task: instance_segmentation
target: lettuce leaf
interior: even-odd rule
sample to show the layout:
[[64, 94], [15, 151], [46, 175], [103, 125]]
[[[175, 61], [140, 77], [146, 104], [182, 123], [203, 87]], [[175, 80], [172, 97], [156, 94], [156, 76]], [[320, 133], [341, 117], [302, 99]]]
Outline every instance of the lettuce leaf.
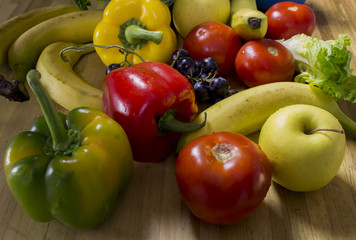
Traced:
[[81, 9], [82, 10], [87, 10], [89, 5], [90, 7], [91, 5], [91, 1], [89, 0], [74, 0], [75, 5]]
[[344, 34], [339, 34], [337, 39], [325, 41], [317, 38], [308, 36], [304, 34], [298, 34], [287, 40], [280, 40], [279, 42], [289, 49], [295, 58], [297, 75], [295, 77], [293, 81], [315, 85], [331, 96], [337, 101], [346, 100], [355, 103], [356, 101], [356, 76], [352, 75], [352, 69], [350, 68], [350, 64], [352, 57], [352, 52], [347, 49], [347, 46], [350, 46], [351, 42], [350, 38]]
[[[74, 0], [74, 4], [82, 10], [87, 10], [89, 5], [90, 7], [91, 5], [91, 1], [89, 0]], [[97, 0], [99, 4], [107, 4], [111, 1], [109, 0]]]

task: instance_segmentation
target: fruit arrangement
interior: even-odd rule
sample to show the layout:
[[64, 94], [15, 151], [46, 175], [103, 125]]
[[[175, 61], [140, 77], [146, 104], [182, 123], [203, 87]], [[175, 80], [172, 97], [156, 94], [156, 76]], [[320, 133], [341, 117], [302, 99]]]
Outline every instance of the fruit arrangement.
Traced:
[[[1, 64], [7, 64], [14, 72], [15, 81], [10, 82], [2, 73], [0, 77], [0, 94], [11, 101], [27, 101], [30, 95], [25, 85], [29, 85], [40, 105], [44, 116], [36, 119], [30, 130], [15, 137], [5, 152], [5, 172], [8, 185], [15, 198], [26, 214], [39, 222], [55, 219], [74, 229], [89, 229], [105, 220], [113, 210], [116, 197], [131, 182], [134, 162], [160, 162], [176, 151], [176, 179], [183, 201], [195, 216], [208, 223], [228, 225], [241, 221], [257, 208], [264, 199], [273, 181], [289, 190], [301, 192], [318, 190], [328, 184], [336, 176], [344, 157], [346, 142], [345, 132], [356, 137], [356, 124], [338, 106], [337, 101], [344, 100], [356, 103], [356, 78], [350, 68], [351, 52], [346, 48], [352, 43], [346, 35], [339, 35], [338, 39], [325, 41], [311, 36], [316, 25], [314, 11], [305, 4], [281, 2], [274, 5], [264, 13], [259, 10], [255, 0], [219, 1], [219, 7], [193, 14], [194, 6], [207, 7], [217, 1], [194, 1], [189, 4], [184, 0], [167, 1], [153, 0], [110, 0], [103, 10], [88, 9], [84, 2], [75, 1], [79, 7], [70, 6], [58, 6], [37, 10], [6, 22], [0, 25], [1, 38], [6, 42], [0, 50]], [[72, 68], [87, 53], [96, 53], [107, 69], [100, 89], [87, 83]], [[80, 179], [91, 171], [89, 180], [102, 197], [97, 199]], [[52, 101], [66, 109], [68, 114], [56, 113]], [[260, 131], [259, 140], [254, 142], [247, 136]], [[38, 195], [41, 199], [35, 207], [29, 203]], [[313, 162], [324, 165], [324, 169], [313, 169]], [[274, 18], [276, 10], [282, 13], [283, 18]], [[294, 142], [301, 142], [294, 149], [287, 148]], [[301, 147], [311, 156], [299, 154]], [[236, 84], [242, 84], [245, 89], [235, 89]], [[83, 199], [95, 199], [88, 205]], [[297, 10], [289, 13], [290, 6]], [[100, 171], [94, 170], [94, 166], [99, 166]], [[290, 21], [296, 25], [290, 28]]]

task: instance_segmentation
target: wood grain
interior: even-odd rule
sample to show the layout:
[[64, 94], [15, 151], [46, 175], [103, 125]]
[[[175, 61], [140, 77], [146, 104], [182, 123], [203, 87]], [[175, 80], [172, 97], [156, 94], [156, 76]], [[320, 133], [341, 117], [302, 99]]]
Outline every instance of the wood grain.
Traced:
[[[206, 240], [215, 239], [275, 239], [279, 240], [294, 239], [331, 240], [338, 239], [347, 240], [356, 239], [356, 140], [347, 135], [347, 147], [344, 160], [340, 170], [334, 180], [325, 187], [317, 191], [306, 193], [295, 193], [284, 189], [275, 184], [272, 185], [264, 201], [249, 217], [234, 225], [222, 227], [201, 222], [190, 213], [181, 200], [175, 180], [174, 170], [175, 158], [173, 154], [163, 162], [152, 164], [136, 163], [134, 179], [128, 188], [121, 194], [114, 212], [103, 224], [91, 230], [85, 231], [76, 231], [69, 228], [56, 221], [41, 223], [33, 221], [24, 214], [11, 194], [6, 182], [2, 163], [0, 167], [0, 239], [36, 239], [126, 239], [130, 240], [143, 239], [161, 240], [175, 239], [179, 240], [202, 239]], [[338, 33], [346, 33], [352, 40], [351, 52], [356, 53], [356, 28], [354, 23], [356, 8], [356, 0], [307, 0], [306, 3], [315, 11], [317, 19], [317, 28], [313, 36], [326, 40], [337, 38]], [[42, 114], [34, 98], [27, 102], [23, 103], [8, 102], [1, 97], [0, 102], [0, 155], [3, 155], [6, 147], [14, 136], [22, 131], [27, 130], [34, 118]], [[73, 2], [70, 0], [34, 0], [30, 1], [16, 0], [0, 0], [0, 22], [30, 10], [44, 6]], [[86, 80], [100, 87], [105, 73], [105, 68], [95, 53], [82, 59], [76, 67], [76, 71]], [[340, 106], [347, 115], [356, 121], [356, 105], [341, 101]], [[11, 79], [12, 74], [7, 68], [2, 66], [1, 70], [7, 73]], [[351, 62], [352, 68], [356, 70], [356, 57]], [[103, 7], [92, 0], [94, 8]], [[65, 111], [58, 106], [58, 110]]]

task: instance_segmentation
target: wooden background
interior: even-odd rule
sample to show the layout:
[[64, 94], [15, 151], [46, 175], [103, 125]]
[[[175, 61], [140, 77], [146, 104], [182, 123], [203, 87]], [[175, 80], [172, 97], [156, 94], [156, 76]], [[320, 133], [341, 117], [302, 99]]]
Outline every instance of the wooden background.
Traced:
[[[356, 239], [356, 141], [348, 135], [346, 154], [341, 168], [338, 174], [329, 185], [317, 191], [306, 193], [295, 193], [284, 189], [275, 184], [272, 185], [263, 203], [249, 217], [234, 225], [222, 227], [208, 224], [200, 221], [191, 214], [182, 202], [175, 182], [174, 167], [175, 159], [173, 155], [161, 163], [149, 164], [136, 163], [134, 179], [126, 191], [121, 195], [114, 212], [104, 223], [94, 229], [87, 231], [76, 231], [69, 228], [56, 221], [45, 223], [36, 222], [28, 218], [17, 205], [7, 186], [2, 163], [0, 167], [0, 239], [112, 239], [142, 239], [163, 240], [174, 239], [181, 240], [200, 239], [204, 240], [215, 239], [278, 239], [282, 240], [301, 239], [321, 239]], [[351, 52], [356, 53], [356, 31], [355, 22], [356, 0], [307, 0], [306, 4], [314, 10], [317, 18], [317, 28], [313, 36], [326, 40], [337, 38], [338, 33], [346, 33], [352, 40]], [[5, 149], [11, 139], [20, 132], [27, 130], [32, 121], [41, 114], [40, 110], [34, 98], [24, 103], [13, 103], [0, 98], [0, 156], [4, 154]], [[29, 10], [45, 6], [73, 2], [70, 0], [0, 0], [0, 22]], [[99, 87], [104, 76], [105, 68], [96, 55], [92, 54], [83, 59], [76, 67], [76, 71], [84, 78]], [[341, 102], [340, 106], [347, 115], [356, 121], [356, 104]], [[352, 59], [352, 68], [356, 69], [356, 58]], [[93, 7], [97, 7], [96, 0], [92, 0]], [[2, 67], [2, 70], [12, 75], [6, 68]]]

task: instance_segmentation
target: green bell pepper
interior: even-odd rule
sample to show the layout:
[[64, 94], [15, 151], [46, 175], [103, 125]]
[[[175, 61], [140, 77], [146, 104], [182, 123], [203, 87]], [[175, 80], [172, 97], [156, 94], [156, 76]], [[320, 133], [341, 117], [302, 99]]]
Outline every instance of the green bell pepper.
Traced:
[[83, 107], [74, 109], [66, 115], [57, 112], [51, 100], [40, 83], [40, 73], [32, 69], [27, 76], [27, 80], [41, 107], [44, 116], [37, 118], [28, 131], [22, 132], [14, 138], [6, 149], [4, 161], [4, 168], [8, 185], [17, 202], [28, 216], [37, 221], [48, 221], [56, 219], [66, 225], [75, 229], [86, 229], [94, 227], [106, 219], [114, 209], [118, 193], [129, 184], [133, 175], [133, 158], [129, 141], [124, 131], [118, 123], [99, 110]]

